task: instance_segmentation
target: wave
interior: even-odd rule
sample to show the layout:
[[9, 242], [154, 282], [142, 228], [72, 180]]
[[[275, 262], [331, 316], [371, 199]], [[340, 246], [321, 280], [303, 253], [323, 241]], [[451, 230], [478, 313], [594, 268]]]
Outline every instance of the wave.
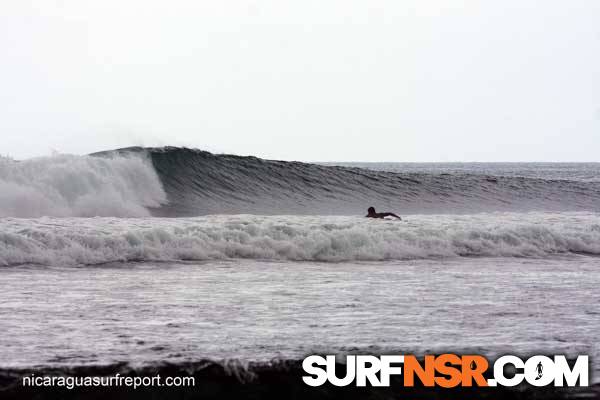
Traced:
[[0, 157], [0, 217], [78, 216], [83, 217], [98, 216], [137, 217], [150, 215], [149, 207], [158, 207], [168, 201], [159, 178], [150, 161], [143, 153], [124, 155], [113, 155], [105, 158], [86, 156], [60, 155], [17, 161]]
[[0, 159], [0, 217], [76, 216], [81, 217], [101, 216], [132, 217], [156, 216], [161, 217], [187, 217], [213, 214], [310, 215], [362, 215], [369, 206], [404, 214], [447, 214], [502, 211], [600, 211], [600, 182], [593, 182], [453, 173], [403, 173], [368, 170], [359, 168], [267, 160], [258, 158], [216, 154], [185, 148], [148, 148], [134, 147], [82, 156], [65, 155], [18, 161]]
[[0, 220], [0, 265], [34, 264], [57, 265], [100, 264], [109, 262], [250, 259], [333, 262], [429, 259], [478, 256], [499, 257], [547, 257], [562, 254], [583, 253], [593, 255], [600, 255], [600, 216], [587, 213], [496, 213], [471, 215], [424, 215], [411, 217], [408, 222], [371, 220], [355, 217], [259, 216], [250, 215], [200, 217], [196, 218], [140, 218], [136, 219], [108, 218], [81, 219], [65, 218], [18, 219], [8, 218]]
[[[194, 216], [212, 214], [243, 214], [350, 215], [363, 214], [369, 205], [406, 214], [435, 213], [462, 213], [504, 211], [600, 211], [600, 182], [590, 182], [466, 174], [398, 173], [347, 167], [267, 160], [251, 157], [212, 154], [204, 151], [182, 148], [165, 147], [161, 148], [131, 148], [116, 150], [117, 154], [145, 153], [150, 158], [164, 186], [169, 203], [151, 211], [155, 216]], [[103, 155], [116, 154], [114, 151], [98, 154]]]

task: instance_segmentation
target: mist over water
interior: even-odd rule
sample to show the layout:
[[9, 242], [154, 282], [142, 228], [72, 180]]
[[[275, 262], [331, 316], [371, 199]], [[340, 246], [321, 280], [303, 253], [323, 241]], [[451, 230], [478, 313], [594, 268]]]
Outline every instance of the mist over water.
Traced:
[[96, 216], [133, 217], [150, 216], [149, 207], [158, 207], [168, 201], [159, 178], [148, 159], [141, 153], [104, 158], [85, 156], [63, 155], [36, 158], [22, 161], [0, 158], [0, 217], [35, 217], [46, 216], [69, 217], [92, 217]]

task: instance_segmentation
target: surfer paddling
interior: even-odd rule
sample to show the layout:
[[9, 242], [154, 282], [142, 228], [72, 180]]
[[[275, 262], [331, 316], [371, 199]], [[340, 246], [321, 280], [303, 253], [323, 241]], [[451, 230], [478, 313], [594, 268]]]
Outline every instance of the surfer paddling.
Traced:
[[395, 214], [390, 212], [378, 213], [376, 212], [374, 207], [369, 207], [368, 210], [368, 214], [365, 216], [368, 218], [376, 218], [383, 219], [388, 216], [392, 216], [400, 220], [402, 218]]

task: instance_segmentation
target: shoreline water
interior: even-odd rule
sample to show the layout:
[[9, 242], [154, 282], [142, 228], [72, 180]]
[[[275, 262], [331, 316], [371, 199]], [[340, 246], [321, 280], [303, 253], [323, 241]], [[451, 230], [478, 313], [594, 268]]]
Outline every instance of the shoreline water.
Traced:
[[1, 295], [0, 328], [4, 333], [0, 343], [4, 356], [0, 368], [18, 368], [40, 365], [63, 367], [124, 362], [139, 366], [160, 362], [183, 363], [205, 358], [263, 362], [276, 358], [298, 359], [307, 354], [369, 352], [383, 354], [397, 354], [405, 348], [419, 354], [466, 351], [492, 357], [508, 353], [525, 355], [542, 354], [590, 355], [591, 380], [600, 378], [599, 351], [596, 341], [599, 324], [595, 304], [599, 303], [600, 262], [597, 257], [571, 256], [544, 259], [534, 258], [467, 258], [386, 262], [337, 263], [240, 260], [175, 263], [115, 263], [104, 266], [52, 267], [2, 267], [6, 288]]
[[[511, 388], [458, 387], [453, 389], [427, 388], [420, 385], [410, 388], [404, 387], [400, 377], [392, 377], [390, 387], [358, 387], [354, 386], [338, 387], [329, 384], [316, 388], [305, 385], [301, 378], [305, 373], [302, 369], [300, 360], [274, 360], [270, 362], [239, 363], [234, 361], [220, 362], [203, 360], [177, 364], [163, 363], [134, 369], [125, 363], [97, 366], [76, 366], [68, 368], [0, 369], [0, 394], [6, 400], [47, 398], [64, 399], [81, 399], [107, 397], [114, 399], [144, 399], [149, 397], [188, 398], [217, 399], [230, 398], [235, 399], [246, 398], [274, 399], [293, 398], [329, 399], [360, 399], [365, 397], [383, 399], [424, 398], [462, 399], [466, 398], [481, 399], [543, 399], [596, 398], [600, 397], [600, 384], [574, 388], [557, 388], [553, 387], [539, 388], [523, 385]], [[124, 386], [100, 387], [77, 387], [70, 389], [63, 387], [23, 387], [23, 377], [29, 377], [33, 375], [37, 377], [114, 377], [117, 373], [122, 377], [149, 377], [160, 376], [163, 383], [167, 377], [193, 377], [194, 386], [166, 387], [139, 387], [135, 389]], [[336, 370], [345, 372], [345, 365], [337, 364]]]

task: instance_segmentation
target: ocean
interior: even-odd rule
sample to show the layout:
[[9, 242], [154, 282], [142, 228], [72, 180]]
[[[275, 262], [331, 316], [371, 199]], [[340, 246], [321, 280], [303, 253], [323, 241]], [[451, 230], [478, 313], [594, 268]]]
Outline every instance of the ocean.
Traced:
[[[0, 159], [0, 369], [90, 366], [124, 363], [138, 368], [164, 362], [183, 363], [206, 359], [246, 363], [299, 359], [313, 353], [422, 354], [443, 351], [481, 353], [492, 357], [503, 354], [589, 354], [592, 361], [591, 381], [600, 380], [600, 349], [596, 343], [600, 326], [600, 163], [307, 163], [275, 161], [166, 147], [150, 149], [130, 148], [84, 156], [63, 155], [19, 161]], [[402, 215], [403, 221], [364, 218], [368, 206]]]

